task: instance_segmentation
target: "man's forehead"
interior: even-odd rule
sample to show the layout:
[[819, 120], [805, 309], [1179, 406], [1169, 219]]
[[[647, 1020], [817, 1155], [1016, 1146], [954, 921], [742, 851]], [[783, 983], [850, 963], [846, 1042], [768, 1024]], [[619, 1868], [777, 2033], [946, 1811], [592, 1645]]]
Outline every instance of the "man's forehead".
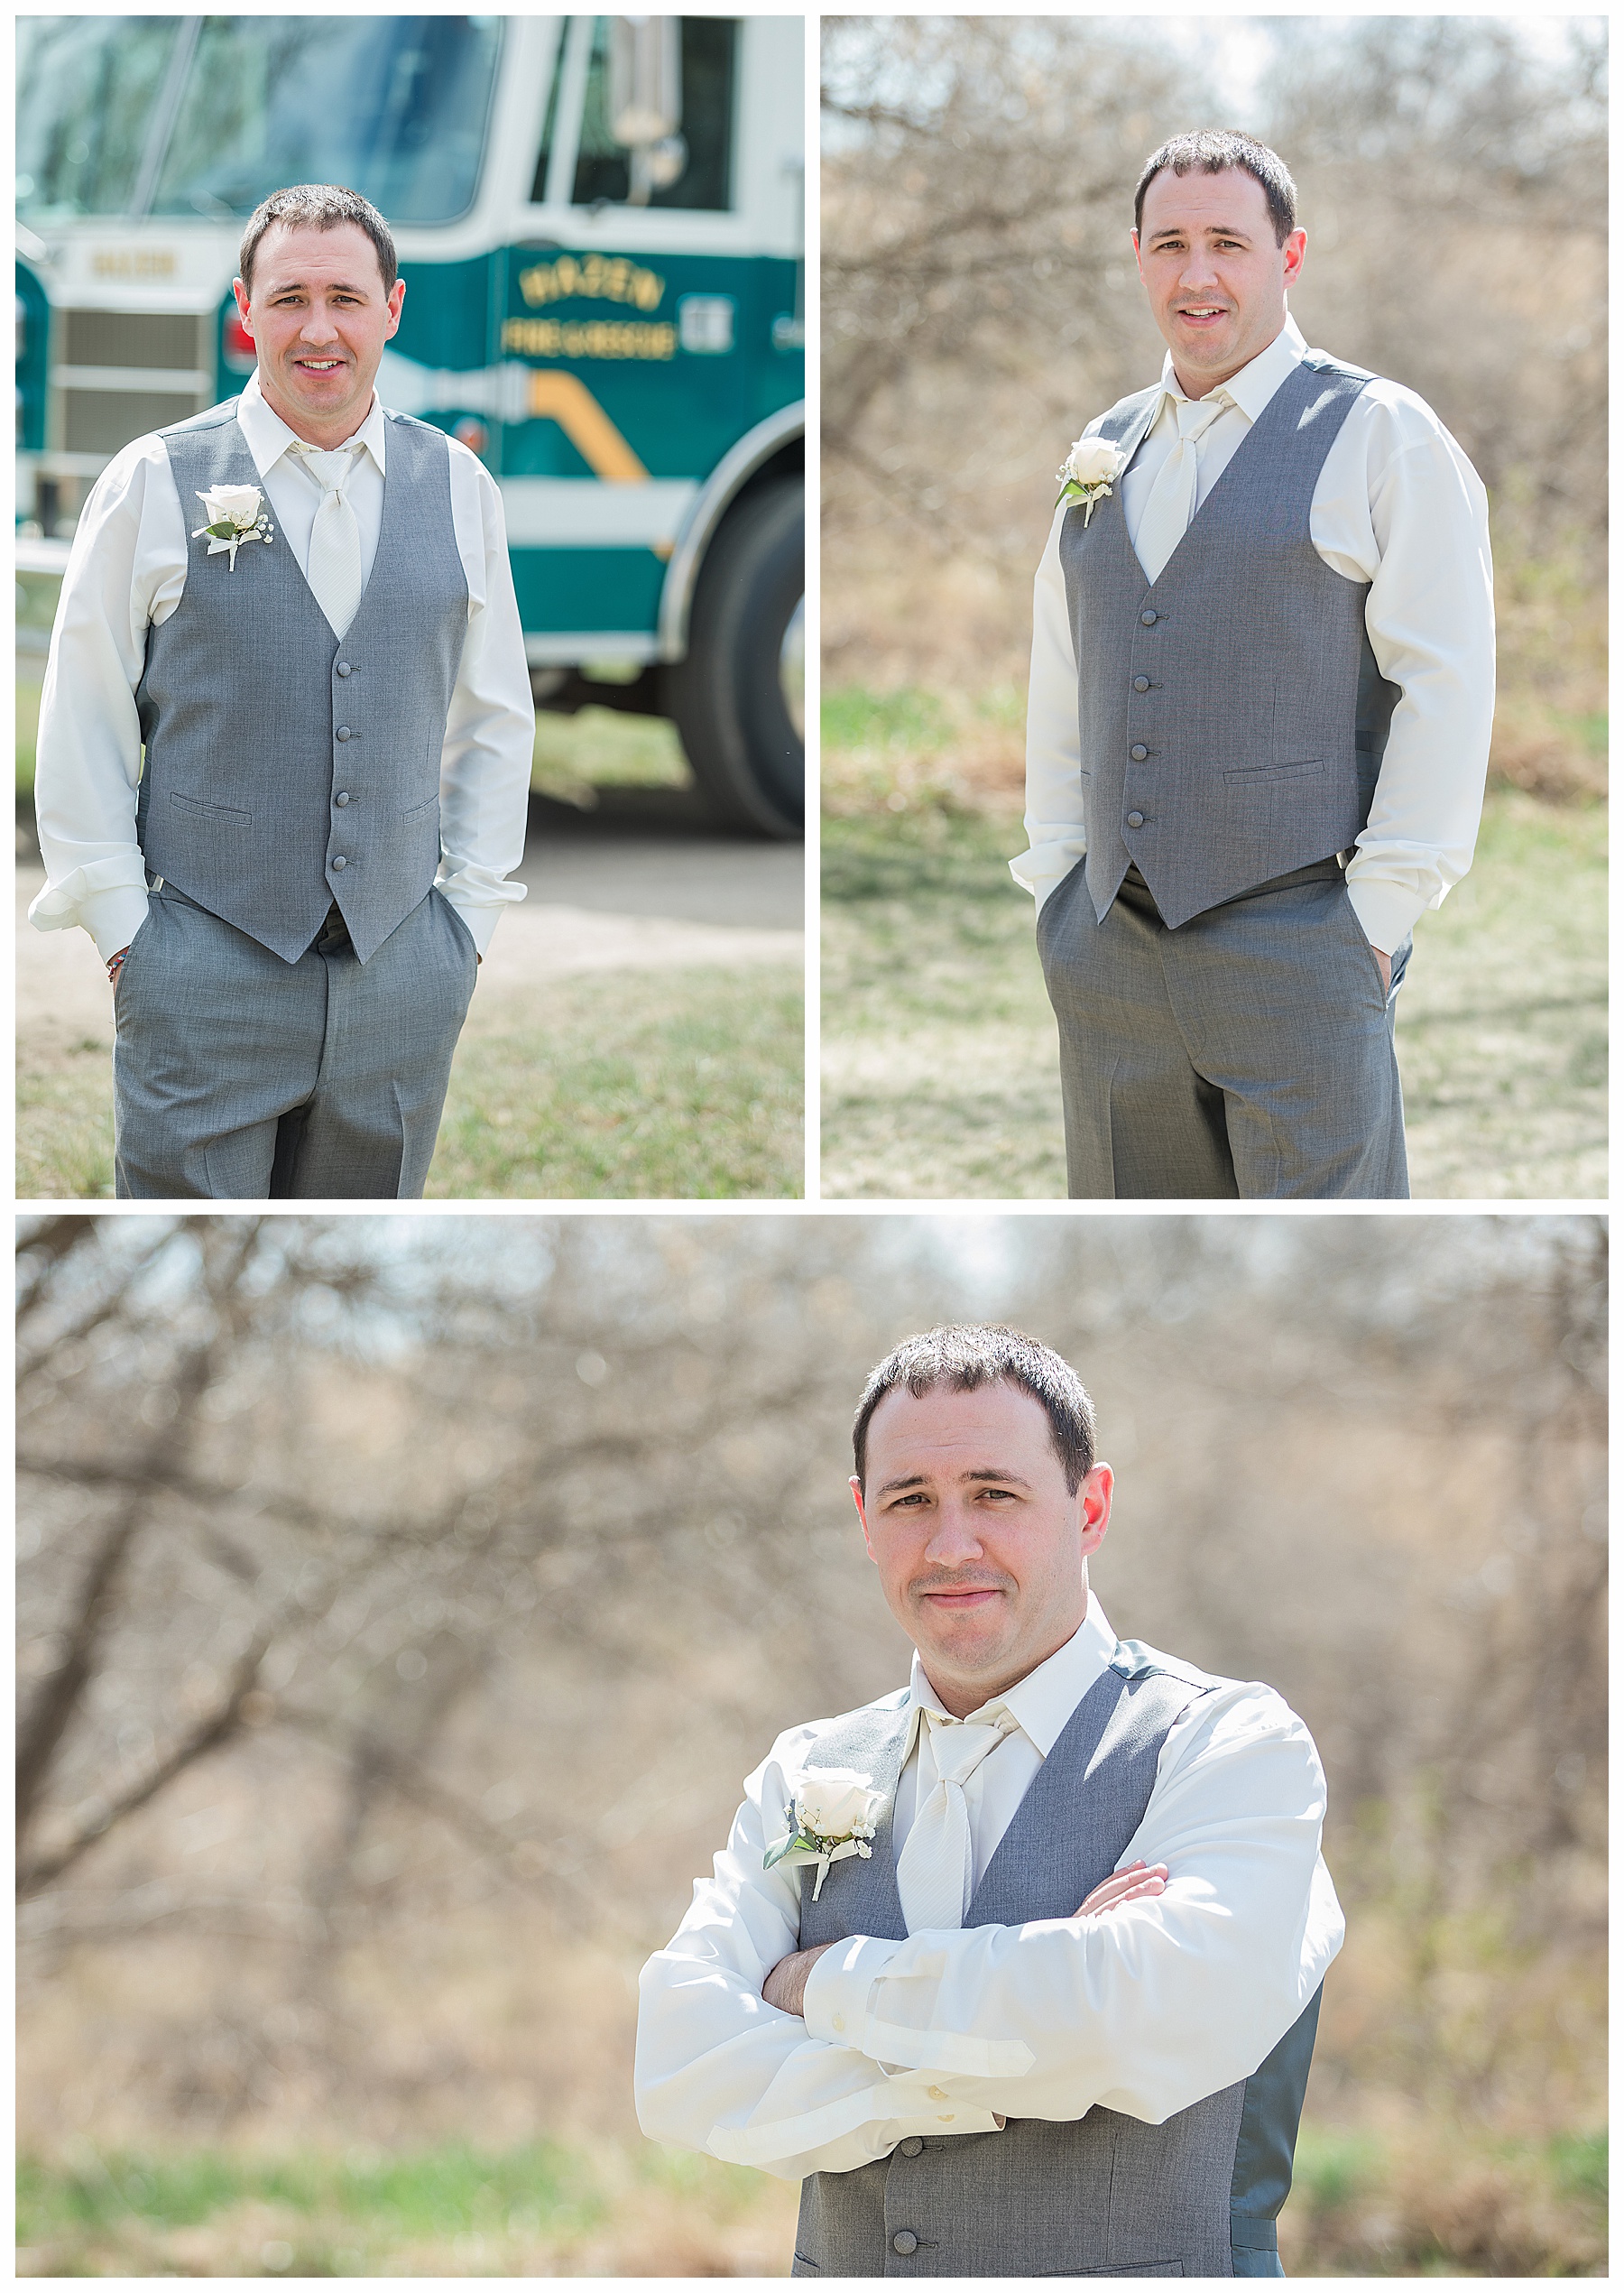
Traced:
[[1184, 217], [1197, 216], [1204, 222], [1225, 217], [1254, 228], [1269, 213], [1263, 185], [1248, 170], [1232, 167], [1214, 171], [1193, 168], [1181, 176], [1169, 168], [1160, 169], [1145, 190], [1142, 230], [1147, 236], [1156, 230], [1176, 227]]
[[338, 224], [329, 227], [273, 222], [263, 236], [255, 257], [254, 269], [268, 289], [273, 282], [277, 288], [345, 281], [382, 290], [382, 266], [371, 237], [357, 224]]
[[870, 1449], [941, 1451], [974, 1439], [980, 1429], [997, 1427], [1003, 1435], [1024, 1438], [1039, 1447], [1050, 1447], [1049, 1420], [1042, 1404], [1022, 1386], [1001, 1378], [963, 1390], [943, 1382], [917, 1396], [906, 1383], [891, 1388], [878, 1404], [868, 1427]]

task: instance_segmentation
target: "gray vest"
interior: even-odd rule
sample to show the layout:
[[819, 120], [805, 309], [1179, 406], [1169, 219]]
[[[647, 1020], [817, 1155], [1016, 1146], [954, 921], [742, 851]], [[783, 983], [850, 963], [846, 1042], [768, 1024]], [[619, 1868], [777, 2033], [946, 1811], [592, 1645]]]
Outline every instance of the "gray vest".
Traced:
[[[817, 2173], [804, 2183], [793, 2273], [845, 2276], [1278, 2275], [1274, 2220], [1290, 2187], [1292, 2157], [1318, 2011], [1318, 1995], [1253, 2076], [1210, 2095], [1157, 2126], [1096, 2105], [1075, 2122], [1010, 2118], [1001, 2132], [907, 2139], [888, 2158], [847, 2173]], [[1130, 1641], [1080, 1704], [1043, 1764], [982, 1877], [965, 1916], [966, 1928], [1067, 1918], [1119, 1864], [1149, 1801], [1163, 1740], [1177, 1718], [1216, 1685], [1208, 1676]], [[909, 1723], [906, 1692], [858, 1713], [818, 1739], [815, 1766], [856, 1767], [889, 1797], [870, 1857], [832, 1864], [817, 1903], [802, 1871], [800, 1947], [860, 1935], [901, 1940], [908, 1931], [897, 1888], [890, 1817]]]
[[[1283, 383], [1219, 477], [1155, 583], [1149, 585], [1129, 538], [1119, 483], [1085, 520], [1077, 507], [1063, 520], [1059, 545], [1079, 678], [1079, 719], [1088, 892], [1103, 921], [1131, 863], [1138, 865], [1170, 929], [1268, 880], [1349, 848], [1366, 822], [1398, 689], [1380, 679], [1363, 624], [1368, 585], [1348, 580], [1324, 564], [1310, 541], [1311, 500], [1325, 456], [1370, 374], [1313, 354]], [[1149, 430], [1160, 386], [1121, 401], [1101, 422], [1101, 434], [1133, 456]]]
[[[468, 592], [451, 516], [448, 441], [428, 424], [389, 413], [383, 515], [374, 562], [355, 616], [340, 644], [272, 515], [274, 539], [210, 558], [206, 536], [190, 540], [184, 594], [170, 619], [148, 631], [144, 670], [136, 698], [146, 757], [138, 799], [138, 835], [149, 870], [291, 963], [307, 950], [336, 900], [363, 964], [431, 890], [440, 857], [438, 791], [441, 748], [467, 626]], [[161, 433], [189, 532], [204, 516], [197, 495], [214, 485], [260, 483], [231, 402]]]

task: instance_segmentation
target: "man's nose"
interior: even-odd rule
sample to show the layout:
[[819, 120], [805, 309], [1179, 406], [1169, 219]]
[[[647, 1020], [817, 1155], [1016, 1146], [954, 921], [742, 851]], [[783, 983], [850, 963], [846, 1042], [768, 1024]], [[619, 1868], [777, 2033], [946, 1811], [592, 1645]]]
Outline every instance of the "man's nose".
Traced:
[[948, 1505], [940, 1512], [927, 1548], [927, 1558], [941, 1566], [959, 1566], [979, 1557], [982, 1551], [979, 1525], [973, 1514], [966, 1508]]

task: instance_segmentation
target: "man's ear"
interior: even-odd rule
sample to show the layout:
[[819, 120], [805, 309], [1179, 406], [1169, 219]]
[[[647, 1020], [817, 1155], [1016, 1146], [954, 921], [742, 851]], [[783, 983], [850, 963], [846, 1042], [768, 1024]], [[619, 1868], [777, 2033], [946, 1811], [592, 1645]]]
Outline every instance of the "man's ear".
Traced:
[[871, 1560], [876, 1560], [865, 1510], [863, 1484], [859, 1477], [854, 1475], [848, 1480], [860, 1521], [863, 1527], [865, 1547]]
[[253, 337], [253, 329], [250, 320], [250, 296], [241, 278], [233, 280], [233, 290], [240, 321], [245, 332]]
[[1108, 1464], [1101, 1463], [1094, 1465], [1080, 1485], [1078, 1493], [1082, 1548], [1084, 1560], [1099, 1549], [1109, 1528], [1114, 1484], [1113, 1471]]

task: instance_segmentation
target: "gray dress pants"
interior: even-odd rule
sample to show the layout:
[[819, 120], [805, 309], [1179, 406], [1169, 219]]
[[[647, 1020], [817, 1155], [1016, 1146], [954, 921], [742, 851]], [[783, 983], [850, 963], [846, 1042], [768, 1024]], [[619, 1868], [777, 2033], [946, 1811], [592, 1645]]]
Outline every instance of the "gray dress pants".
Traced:
[[133, 940], [115, 991], [115, 1187], [119, 1198], [419, 1198], [429, 1170], [457, 1037], [473, 992], [477, 959], [471, 935], [454, 906], [434, 890], [362, 966], [335, 908], [309, 950], [291, 965], [166, 883], [148, 892], [148, 914]]
[[1078, 1198], [1403, 1199], [1408, 1196], [1400, 1088], [1393, 1037], [1394, 1003], [1411, 949], [1408, 938], [1394, 954], [1391, 991], [1385, 994], [1334, 857], [1275, 879], [1169, 931], [1137, 868], [1130, 871], [1103, 922], [1096, 921], [1080, 863], [1046, 901], [1037, 918], [1038, 948], [1058, 1024], [1070, 1197]]

